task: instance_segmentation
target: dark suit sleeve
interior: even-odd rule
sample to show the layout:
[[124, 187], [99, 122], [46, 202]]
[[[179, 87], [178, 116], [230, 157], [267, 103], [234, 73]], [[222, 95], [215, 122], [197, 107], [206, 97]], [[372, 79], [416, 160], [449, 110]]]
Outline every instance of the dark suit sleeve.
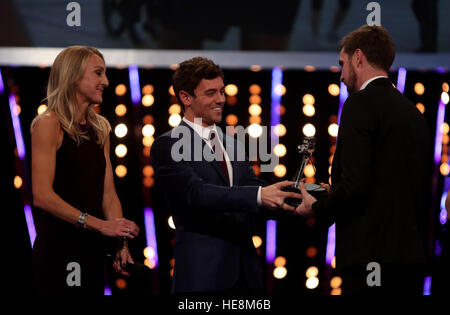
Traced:
[[205, 183], [194, 171], [189, 163], [185, 161], [175, 162], [171, 157], [171, 148], [174, 140], [171, 137], [161, 136], [153, 143], [151, 153], [151, 159], [155, 172], [155, 177], [158, 183], [166, 194], [166, 198], [170, 207], [179, 208], [188, 208], [197, 211], [220, 212], [231, 212], [240, 211], [257, 213], [259, 210], [257, 206], [257, 186], [247, 186], [229, 187]]
[[313, 210], [316, 216], [326, 219], [329, 223], [335, 219], [336, 210], [339, 209], [339, 213], [353, 209], [359, 204], [364, 203], [367, 197], [367, 193], [371, 178], [371, 171], [373, 162], [373, 141], [376, 119], [374, 108], [370, 105], [370, 101], [361, 94], [355, 94], [350, 96], [344, 106], [339, 132], [340, 136], [337, 140], [343, 142], [337, 144], [342, 146], [339, 161], [340, 165], [332, 167], [340, 167], [341, 171], [339, 181], [337, 185], [333, 185], [330, 194], [326, 197], [317, 201], [313, 205]]

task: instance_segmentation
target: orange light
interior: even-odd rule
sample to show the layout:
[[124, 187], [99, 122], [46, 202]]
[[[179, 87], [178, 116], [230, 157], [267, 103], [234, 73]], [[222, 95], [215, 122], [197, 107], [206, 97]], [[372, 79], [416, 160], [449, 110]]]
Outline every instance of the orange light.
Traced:
[[252, 167], [254, 171], [256, 176], [259, 176], [260, 174], [260, 167], [258, 165], [254, 164], [253, 166], [252, 164]]
[[249, 119], [250, 124], [260, 124], [261, 122], [261, 117], [259, 116], [251, 116]]
[[260, 105], [256, 104], [253, 104], [249, 106], [248, 110], [250, 114], [250, 115], [255, 116], [257, 116], [261, 114], [262, 113], [262, 109]]
[[257, 84], [252, 84], [249, 88], [249, 92], [252, 94], [260, 94], [261, 92], [261, 87]]
[[142, 121], [144, 125], [153, 124], [154, 120], [153, 116], [151, 115], [145, 115], [142, 119]]
[[145, 85], [142, 89], [142, 94], [152, 94], [154, 92], [154, 88], [153, 85], [149, 84]]
[[115, 91], [116, 95], [119, 96], [123, 96], [127, 91], [127, 87], [123, 84], [120, 84], [116, 86]]
[[171, 96], [175, 96], [175, 92], [173, 86], [174, 85], [171, 85], [168, 90], [168, 91]]
[[275, 176], [279, 177], [283, 177], [285, 176], [287, 171], [285, 166], [282, 164], [277, 164], [279, 165], [275, 166], [274, 171]]
[[154, 174], [154, 170], [152, 166], [148, 165], [146, 165], [143, 169], [143, 175], [147, 177], [153, 176]]
[[421, 103], [417, 103], [416, 106], [417, 110], [418, 109], [423, 115], [425, 111], [425, 106]]
[[260, 237], [256, 235], [252, 237], [252, 240], [255, 248], [259, 248], [262, 244], [262, 240], [261, 237]]
[[225, 93], [230, 96], [235, 96], [238, 92], [238, 87], [234, 84], [229, 84], [225, 86]]
[[15, 176], [14, 179], [14, 186], [17, 190], [18, 189], [22, 186], [23, 182], [21, 177], [19, 176]]
[[168, 113], [171, 115], [176, 114], [180, 114], [181, 112], [181, 106], [178, 104], [172, 104], [169, 108]]
[[237, 125], [238, 121], [238, 117], [236, 115], [232, 114], [226, 116], [226, 121], [227, 125], [232, 126], [233, 126]]
[[414, 89], [415, 93], [419, 95], [423, 95], [425, 91], [425, 88], [423, 84], [419, 82], [415, 84]]
[[126, 288], [127, 284], [126, 280], [122, 279], [123, 278], [118, 278], [116, 281], [116, 286], [117, 288], [122, 290]]
[[251, 95], [249, 99], [249, 103], [254, 104], [261, 104], [261, 97], [258, 95]]
[[286, 258], [282, 256], [278, 256], [274, 261], [274, 265], [277, 267], [281, 266], [285, 266], [286, 264]]
[[116, 106], [115, 110], [115, 114], [120, 117], [124, 116], [126, 114], [127, 110], [126, 106], [124, 104], [120, 104]]
[[309, 258], [314, 258], [317, 254], [317, 249], [314, 247], [309, 247], [306, 252], [306, 256]]

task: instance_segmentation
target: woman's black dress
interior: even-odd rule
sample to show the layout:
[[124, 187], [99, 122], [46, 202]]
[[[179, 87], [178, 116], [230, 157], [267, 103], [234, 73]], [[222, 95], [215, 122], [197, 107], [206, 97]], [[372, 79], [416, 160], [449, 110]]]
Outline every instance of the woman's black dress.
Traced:
[[[38, 295], [102, 295], [104, 288], [104, 253], [103, 236], [98, 232], [77, 227], [56, 217], [45, 211], [38, 211], [40, 215], [38, 222], [38, 231], [33, 250], [33, 275], [36, 293]], [[103, 218], [102, 206], [105, 170], [106, 164], [103, 147], [98, 145], [95, 141], [95, 134], [89, 125], [81, 125], [89, 133], [90, 140], [83, 140], [79, 145], [64, 131], [63, 142], [56, 154], [56, 165], [53, 189], [63, 200], [81, 211], [99, 218]]]

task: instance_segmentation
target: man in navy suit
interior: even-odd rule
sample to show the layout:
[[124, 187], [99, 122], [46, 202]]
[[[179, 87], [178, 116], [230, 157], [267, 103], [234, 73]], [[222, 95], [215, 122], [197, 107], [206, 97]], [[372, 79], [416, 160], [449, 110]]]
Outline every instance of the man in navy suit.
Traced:
[[336, 222], [336, 266], [343, 279], [342, 293], [346, 295], [421, 295], [426, 267], [429, 263], [429, 251], [427, 237], [429, 217], [428, 209], [431, 180], [431, 161], [429, 137], [426, 121], [414, 105], [394, 87], [387, 75], [395, 56], [395, 48], [391, 37], [384, 27], [366, 25], [348, 34], [341, 42], [340, 61], [342, 68], [341, 81], [346, 84], [350, 94], [343, 107], [331, 175], [332, 183], [328, 196], [317, 201], [301, 187], [303, 201], [296, 211], [302, 215], [315, 215], [331, 223]]
[[162, 189], [168, 207], [172, 212], [176, 227], [175, 256], [175, 264], [172, 290], [176, 293], [231, 293], [242, 294], [263, 292], [263, 276], [256, 250], [253, 245], [250, 224], [252, 216], [261, 212], [261, 207], [270, 208], [281, 208], [291, 211], [295, 210], [283, 202], [286, 197], [300, 198], [300, 195], [281, 191], [282, 187], [292, 185], [292, 182], [286, 181], [267, 186], [256, 177], [248, 160], [240, 158], [243, 148], [234, 138], [224, 134], [214, 125], [222, 120], [222, 110], [225, 103], [223, 76], [221, 69], [209, 59], [197, 57], [181, 63], [173, 77], [173, 86], [178, 101], [184, 108], [184, 117], [179, 126], [156, 139], [152, 146], [151, 159], [155, 172], [156, 181]]

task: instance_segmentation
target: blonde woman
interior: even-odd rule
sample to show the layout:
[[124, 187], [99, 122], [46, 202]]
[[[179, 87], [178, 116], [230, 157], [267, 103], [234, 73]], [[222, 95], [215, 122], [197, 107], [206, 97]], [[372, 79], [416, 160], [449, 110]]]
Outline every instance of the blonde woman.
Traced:
[[[94, 112], [93, 105], [102, 103], [102, 95], [104, 88], [108, 86], [104, 57], [95, 47], [72, 46], [65, 49], [57, 56], [51, 69], [47, 91], [48, 110], [35, 118], [31, 125], [32, 141], [32, 184], [34, 205], [43, 210], [39, 218], [38, 231], [33, 250], [33, 271], [36, 293], [40, 295], [58, 295], [103, 294], [104, 280], [103, 236], [122, 238], [135, 238], [139, 232], [138, 226], [133, 222], [123, 218], [121, 205], [115, 190], [109, 153], [110, 149], [109, 133], [111, 129], [107, 120]], [[127, 262], [133, 263], [126, 241], [122, 241], [113, 266], [118, 273], [128, 274], [122, 269]]]

